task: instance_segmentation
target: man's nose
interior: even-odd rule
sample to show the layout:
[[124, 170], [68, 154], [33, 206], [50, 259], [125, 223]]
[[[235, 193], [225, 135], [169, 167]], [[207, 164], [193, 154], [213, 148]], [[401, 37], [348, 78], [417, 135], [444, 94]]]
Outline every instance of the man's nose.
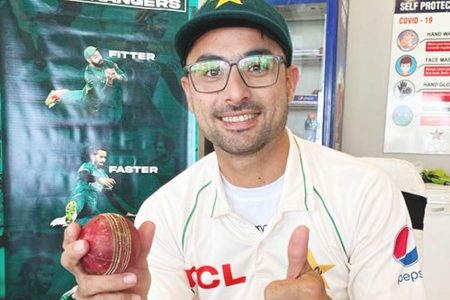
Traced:
[[238, 69], [237, 65], [232, 65], [230, 71], [228, 82], [227, 86], [224, 91], [226, 96], [226, 101], [238, 102], [248, 98], [249, 96], [249, 89], [241, 75]]

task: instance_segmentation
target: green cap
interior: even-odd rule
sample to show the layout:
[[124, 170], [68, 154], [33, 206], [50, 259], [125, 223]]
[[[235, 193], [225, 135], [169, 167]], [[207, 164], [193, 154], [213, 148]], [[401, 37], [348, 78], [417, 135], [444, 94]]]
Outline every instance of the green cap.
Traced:
[[261, 28], [264, 32], [268, 33], [271, 38], [278, 42], [285, 54], [288, 67], [292, 61], [292, 42], [286, 22], [283, 16], [272, 6], [263, 0], [207, 0], [207, 2], [196, 12], [194, 16], [183, 25], [178, 31], [175, 37], [175, 47], [183, 65], [189, 50], [197, 39], [206, 32], [213, 29], [223, 27], [252, 27]]
[[96, 47], [92, 46], [88, 46], [84, 51], [84, 57], [87, 61], [98, 49]]

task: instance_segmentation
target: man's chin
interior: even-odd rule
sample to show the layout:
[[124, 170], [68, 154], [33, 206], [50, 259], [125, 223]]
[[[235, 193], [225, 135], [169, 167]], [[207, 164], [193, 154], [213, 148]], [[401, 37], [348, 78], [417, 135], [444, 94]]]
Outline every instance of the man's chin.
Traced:
[[97, 67], [101, 67], [103, 65], [104, 61], [103, 60], [98, 63], [92, 63], [93, 65]]
[[218, 145], [221, 149], [229, 154], [234, 155], [242, 155], [242, 156], [254, 154], [260, 151], [267, 144], [264, 142], [259, 142], [259, 143], [240, 145], [234, 143], [232, 144], [222, 144]]

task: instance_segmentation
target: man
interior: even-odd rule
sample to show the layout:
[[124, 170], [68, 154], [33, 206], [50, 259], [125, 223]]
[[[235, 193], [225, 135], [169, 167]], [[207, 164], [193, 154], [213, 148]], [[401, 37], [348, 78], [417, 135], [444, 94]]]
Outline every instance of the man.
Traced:
[[107, 157], [107, 152], [102, 146], [93, 146], [88, 149], [89, 161], [83, 163], [79, 168], [77, 173], [78, 175], [77, 183], [68, 200], [65, 210], [65, 216], [53, 220], [50, 225], [55, 226], [60, 225], [64, 227], [75, 221], [82, 225], [99, 213], [98, 206], [98, 200], [101, 193], [105, 195], [110, 202], [121, 212], [126, 214], [126, 211], [122, 208], [117, 200], [112, 193], [112, 189], [116, 183], [114, 179], [109, 177], [104, 168]]
[[[175, 44], [187, 74], [181, 79], [190, 110], [195, 113], [200, 129], [214, 145], [215, 151], [162, 187], [143, 204], [136, 219], [142, 239], [142, 256], [139, 264], [123, 274], [101, 277], [88, 276], [80, 267], [79, 260], [89, 250], [86, 241], [76, 240], [80, 230], [76, 225], [66, 229], [62, 264], [76, 276], [78, 284], [76, 299], [283, 299], [422, 299], [424, 293], [414, 240], [410, 233], [410, 220], [400, 192], [393, 187], [385, 175], [354, 158], [293, 136], [285, 127], [289, 103], [293, 98], [299, 70], [291, 64], [292, 45], [285, 21], [273, 8], [261, 0], [219, 1], [213, 0], [207, 2], [178, 32]], [[150, 240], [156, 227], [155, 239]], [[147, 265], [146, 256], [151, 247]]]
[[165, 135], [158, 135], [154, 143], [154, 147], [155, 157], [150, 161], [148, 165], [154, 166], [158, 166], [158, 173], [156, 179], [158, 182], [158, 187], [163, 185], [170, 181], [174, 174], [177, 174], [181, 171], [180, 164], [177, 157], [174, 152], [176, 147], [174, 142], [169, 136]]
[[56, 295], [51, 290], [51, 286], [54, 279], [55, 271], [54, 264], [55, 266], [55, 261], [49, 257], [41, 255], [36, 255], [27, 259], [20, 267], [19, 276], [21, 278], [20, 285], [15, 290], [12, 296], [12, 300], [22, 300], [31, 299], [40, 300], [55, 299]]
[[104, 58], [96, 47], [90, 46], [84, 50], [84, 57], [88, 63], [85, 69], [84, 76], [86, 83], [82, 90], [68, 90], [66, 89], [52, 90], [46, 98], [45, 103], [50, 109], [60, 102], [70, 105], [82, 106], [90, 117], [107, 118], [114, 121], [118, 121], [122, 115], [122, 96], [118, 83], [127, 81], [128, 79], [123, 71], [119, 68], [117, 64]]

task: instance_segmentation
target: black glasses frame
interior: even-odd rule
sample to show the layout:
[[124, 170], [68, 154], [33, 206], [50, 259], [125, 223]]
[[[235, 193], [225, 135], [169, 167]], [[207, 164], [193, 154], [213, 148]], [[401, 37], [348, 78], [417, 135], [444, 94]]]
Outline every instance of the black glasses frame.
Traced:
[[259, 56], [257, 55], [252, 55], [243, 57], [239, 59], [230, 61], [226, 60], [218, 59], [213, 60], [219, 60], [224, 62], [229, 65], [229, 70], [223, 87], [219, 89], [212, 91], [202, 91], [197, 88], [191, 74], [191, 69], [194, 65], [198, 63], [198, 62], [188, 65], [184, 66], [183, 69], [186, 75], [188, 75], [192, 83], [195, 90], [200, 93], [216, 93], [222, 91], [227, 87], [232, 68], [235, 65], [241, 78], [247, 87], [254, 88], [262, 88], [269, 87], [277, 83], [279, 75], [280, 65], [282, 64], [286, 64], [286, 60], [283, 56], [277, 55], [265, 54], [261, 54], [264, 56], [273, 56], [277, 63], [277, 72], [276, 77], [273, 83], [265, 85], [259, 86], [251, 85], [247, 83], [244, 76], [241, 72], [242, 72], [238, 67], [241, 60], [246, 59], [252, 56]]

